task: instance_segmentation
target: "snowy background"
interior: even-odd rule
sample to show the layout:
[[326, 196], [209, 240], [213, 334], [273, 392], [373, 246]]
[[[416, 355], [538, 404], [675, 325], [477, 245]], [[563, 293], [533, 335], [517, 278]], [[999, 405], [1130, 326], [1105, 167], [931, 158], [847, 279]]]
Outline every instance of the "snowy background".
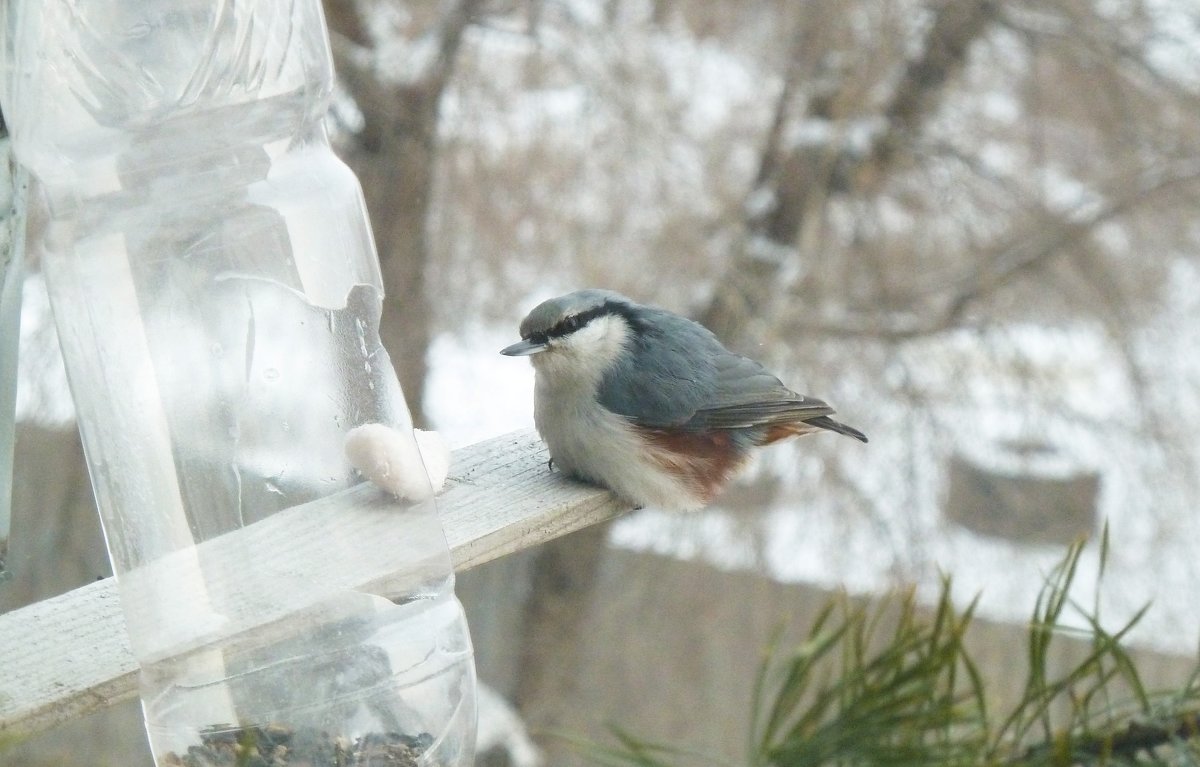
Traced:
[[[1130, 640], [1146, 649], [1193, 658], [1200, 635], [1200, 443], [1200, 28], [1200, 12], [1192, 0], [885, 2], [812, 3], [645, 0], [409, 3], [326, 1], [341, 82], [327, 124], [365, 189], [392, 302], [384, 310], [402, 329], [386, 340], [416, 414], [458, 447], [532, 424], [532, 371], [525, 361], [500, 356], [525, 312], [545, 298], [581, 287], [607, 287], [706, 321], [735, 348], [763, 361], [794, 389], [830, 401], [843, 420], [869, 434], [869, 446], [827, 435], [769, 448], [714, 508], [684, 517], [649, 509], [630, 515], [607, 531], [613, 551], [650, 553], [772, 581], [873, 595], [908, 584], [931, 596], [949, 572], [962, 605], [979, 595], [981, 616], [1020, 624], [1064, 547], [979, 534], [958, 523], [949, 493], [951, 465], [958, 460], [998, 476], [1050, 479], [1098, 477], [1093, 536], [1106, 524], [1112, 539], [1103, 587], [1095, 593], [1096, 546], [1087, 551], [1074, 596], [1082, 606], [1097, 604], [1111, 629], [1152, 603]], [[73, 416], [37, 264], [25, 285], [18, 420], [70, 428]]]
[[[718, 507], [686, 518], [645, 510], [613, 528], [613, 545], [765, 573], [776, 579], [875, 593], [902, 582], [936, 590], [942, 572], [952, 573], [964, 602], [980, 592], [983, 615], [1021, 620], [1062, 547], [1021, 544], [974, 534], [946, 518], [947, 464], [954, 455], [1000, 473], [1064, 476], [1090, 471], [1100, 476], [1098, 519], [1110, 525], [1113, 544], [1102, 605], [1114, 623], [1154, 602], [1132, 639], [1165, 651], [1191, 653], [1200, 634], [1198, 533], [1200, 456], [1193, 436], [1200, 427], [1200, 227], [1181, 193], [1103, 219], [1085, 237], [1097, 268], [1122, 270], [1102, 308], [1051, 267], [1014, 282], [945, 329], [898, 341], [795, 331], [786, 310], [766, 319], [756, 354], [795, 388], [828, 400], [872, 438], [868, 447], [822, 437], [764, 451], [746, 479], [773, 488], [755, 509]], [[846, 19], [832, 20], [766, 3], [744, 9], [577, 1], [543, 6], [535, 27], [524, 12], [495, 12], [468, 29], [457, 72], [443, 96], [437, 129], [442, 148], [431, 211], [433, 320], [424, 406], [430, 422], [456, 447], [532, 423], [532, 371], [522, 361], [499, 357], [525, 311], [546, 297], [587, 285], [612, 287], [693, 315], [718, 284], [749, 218], [772, 203], [773, 189], [756, 181], [765, 129], [784, 87], [788, 25], [824, 24], [834, 41], [801, 49], [801, 65], [863, 88], [833, 117], [806, 112], [823, 82], [802, 79], [782, 130], [783, 146], [863, 153], [886, 123], [875, 111], [920, 49], [931, 13], [916, 2], [846, 8]], [[801, 242], [783, 249], [782, 283], [793, 287], [823, 269], [834, 293], [803, 309], [826, 325], [861, 315], [853, 265], [884, 270], [870, 256], [895, 263], [895, 279], [958, 284], [981, 272], [976, 242], [1039, 236], [1021, 229], [1031, 198], [1048, 214], [1080, 222], [1121, 201], [1120, 191], [1156, 171], [1200, 169], [1200, 119], [1179, 109], [1200, 103], [1200, 17], [1189, 2], [1100, 3], [1086, 19], [1015, 3], [976, 40], [960, 73], [927, 123], [911, 163], [867, 191], [827, 198], [815, 246]], [[25, 289], [18, 419], [69, 425], [73, 417], [62, 371], [54, 360], [51, 319], [37, 274]], [[430, 65], [436, 36], [421, 31], [433, 8], [381, 5], [367, 17], [382, 45], [376, 66], [401, 83]], [[1095, 25], [1080, 35], [1141, 55], [1136, 72], [1071, 70], [1079, 63], [1070, 47], [1030, 47], [1021, 34], [1055, 40], [1070, 21]], [[1124, 129], [1076, 88], [1092, 81], [1098, 102], [1158, 98], [1154, 114], [1126, 115]], [[331, 122], [335, 135], [362, 126], [352, 99], [341, 93]], [[918, 324], [931, 305], [914, 302], [884, 320]], [[858, 61], [839, 48], [869, 37], [881, 47]], [[1089, 144], [1125, 146], [1131, 157], [1079, 154]], [[1046, 448], [1024, 461], [1004, 446], [1024, 441]], [[749, 250], [779, 246], [750, 237]], [[1125, 294], [1125, 279], [1146, 288]], [[785, 304], [807, 294], [785, 291]]]

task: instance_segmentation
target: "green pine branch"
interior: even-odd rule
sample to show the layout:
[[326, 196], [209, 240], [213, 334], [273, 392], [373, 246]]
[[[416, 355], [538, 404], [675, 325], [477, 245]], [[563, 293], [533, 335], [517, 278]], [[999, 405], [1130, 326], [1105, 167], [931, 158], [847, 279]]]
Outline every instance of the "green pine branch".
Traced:
[[[1112, 632], [1101, 625], [1098, 604], [1086, 609], [1069, 597], [1085, 546], [1081, 543], [1070, 547], [1061, 563], [1049, 574], [1037, 600], [1027, 634], [1027, 672], [1019, 702], [1004, 712], [989, 711], [989, 689], [965, 644], [976, 604], [959, 611], [952, 603], [950, 578], [944, 578], [933, 610], [921, 610], [911, 589], [872, 607], [843, 596], [831, 598], [799, 645], [782, 651], [777, 638], [770, 646], [754, 682], [744, 767], [812, 767], [820, 765], [994, 765], [998, 767], [1051, 767], [1081, 765], [1200, 765], [1200, 668], [1176, 690], [1148, 691], [1124, 641], [1146, 609]], [[712, 762], [684, 749], [648, 743], [625, 731], [614, 731], [617, 743], [611, 746], [583, 745], [584, 752], [596, 763], [616, 767], [670, 767]], [[1090, 652], [1067, 669], [1056, 673], [1050, 664], [1056, 639], [1067, 636], [1089, 640]], [[1101, 538], [1099, 579], [1103, 577], [1108, 543], [1107, 530]], [[1068, 626], [1066, 618], [1082, 619], [1084, 628]]]

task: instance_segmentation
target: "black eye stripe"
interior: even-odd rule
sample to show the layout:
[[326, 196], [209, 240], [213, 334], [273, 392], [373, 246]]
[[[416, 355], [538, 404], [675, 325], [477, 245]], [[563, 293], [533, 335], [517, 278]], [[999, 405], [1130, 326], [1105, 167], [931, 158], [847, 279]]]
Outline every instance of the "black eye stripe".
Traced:
[[536, 331], [529, 334], [525, 339], [542, 345], [552, 339], [564, 337], [588, 325], [592, 320], [602, 316], [611, 315], [619, 315], [624, 318], [630, 327], [639, 332], [642, 330], [642, 324], [629, 308], [617, 302], [607, 301], [603, 304], [583, 312], [564, 317], [553, 326], [546, 330]]
[[574, 332], [587, 325], [595, 318], [613, 313], [611, 308], [606, 304], [587, 311], [565, 317], [542, 335], [551, 338], [558, 338]]

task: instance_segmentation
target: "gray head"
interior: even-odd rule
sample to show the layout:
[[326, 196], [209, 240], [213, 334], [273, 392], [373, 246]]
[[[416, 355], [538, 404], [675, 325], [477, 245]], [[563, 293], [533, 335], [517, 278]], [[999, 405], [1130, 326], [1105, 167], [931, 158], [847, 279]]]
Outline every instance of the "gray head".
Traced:
[[538, 376], [539, 386], [592, 393], [606, 373], [628, 357], [630, 347], [638, 330], [643, 327], [650, 309], [639, 305], [622, 295], [608, 290], [585, 289], [547, 300], [533, 309], [520, 324], [522, 340], [503, 349], [501, 353], [510, 356], [530, 356]]
[[607, 330], [613, 330], [613, 319], [626, 326], [640, 307], [625, 296], [613, 291], [598, 289], [583, 289], [544, 301], [529, 312], [520, 325], [521, 341], [501, 350], [501, 354], [512, 356], [525, 356], [553, 350], [567, 350], [592, 345], [609, 333], [597, 333], [600, 325], [607, 325]]

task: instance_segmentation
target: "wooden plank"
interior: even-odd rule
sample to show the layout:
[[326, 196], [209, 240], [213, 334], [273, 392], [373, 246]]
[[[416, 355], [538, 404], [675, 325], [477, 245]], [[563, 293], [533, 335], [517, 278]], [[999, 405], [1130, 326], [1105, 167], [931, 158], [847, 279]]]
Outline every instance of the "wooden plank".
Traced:
[[[137, 694], [136, 664], [126, 629], [114, 580], [108, 579], [0, 616], [0, 736], [30, 734]], [[548, 455], [533, 431], [520, 431], [455, 451], [446, 490], [438, 497], [437, 504], [455, 570], [461, 571], [622, 514], [630, 508], [603, 490], [566, 480], [547, 469]], [[231, 536], [278, 535], [269, 529], [285, 521], [301, 540], [308, 530], [329, 532], [331, 515], [343, 514], [338, 523], [370, 534], [378, 512], [379, 491], [366, 483], [344, 493], [288, 512], [289, 518], [278, 515]], [[300, 545], [278, 549], [280, 561], [271, 563], [271, 571], [312, 573], [321, 569], [302, 539]], [[380, 575], [363, 569], [354, 571], [369, 581], [350, 585], [368, 589]], [[223, 551], [230, 541], [221, 541]]]

